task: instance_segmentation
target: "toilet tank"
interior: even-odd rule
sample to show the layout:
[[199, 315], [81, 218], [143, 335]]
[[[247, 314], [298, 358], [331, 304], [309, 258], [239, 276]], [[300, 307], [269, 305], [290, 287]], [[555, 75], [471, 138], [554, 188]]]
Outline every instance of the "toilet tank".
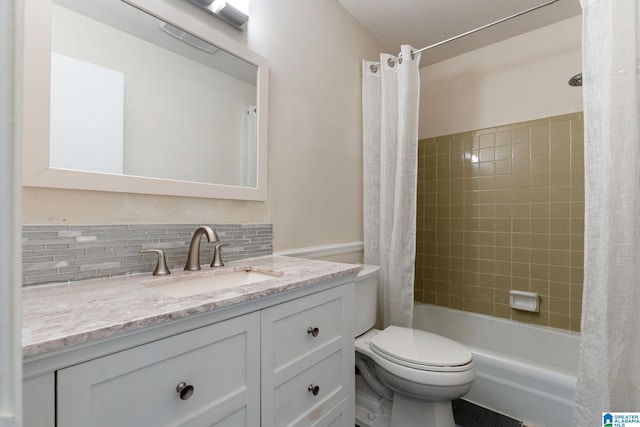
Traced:
[[379, 266], [373, 265], [363, 265], [363, 269], [358, 273], [355, 284], [355, 311], [356, 315], [355, 326], [355, 336], [357, 337], [373, 327], [376, 322], [377, 300]]

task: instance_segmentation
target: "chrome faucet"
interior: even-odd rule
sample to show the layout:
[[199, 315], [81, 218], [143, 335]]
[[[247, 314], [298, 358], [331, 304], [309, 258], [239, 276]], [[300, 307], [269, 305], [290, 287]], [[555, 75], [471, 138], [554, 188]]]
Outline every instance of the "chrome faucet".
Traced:
[[219, 240], [215, 230], [208, 226], [200, 226], [194, 233], [192, 237], [188, 254], [187, 261], [184, 268], [185, 271], [197, 271], [201, 269], [199, 257], [200, 251], [200, 242], [203, 235], [205, 235], [210, 243], [217, 243]]

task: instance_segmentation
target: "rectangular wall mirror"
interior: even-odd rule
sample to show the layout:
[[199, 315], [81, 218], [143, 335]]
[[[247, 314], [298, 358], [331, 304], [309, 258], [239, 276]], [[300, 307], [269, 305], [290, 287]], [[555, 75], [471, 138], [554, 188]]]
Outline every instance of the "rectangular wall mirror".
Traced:
[[267, 181], [267, 96], [268, 68], [266, 59], [219, 33], [203, 19], [194, 18], [200, 11], [191, 5], [147, 0], [26, 0], [24, 154], [24, 185], [28, 186], [246, 200], [265, 200]]

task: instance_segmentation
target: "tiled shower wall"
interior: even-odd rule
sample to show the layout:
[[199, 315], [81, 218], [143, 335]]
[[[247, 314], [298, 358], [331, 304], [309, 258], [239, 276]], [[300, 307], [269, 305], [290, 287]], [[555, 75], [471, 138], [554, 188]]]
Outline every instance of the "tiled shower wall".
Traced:
[[[192, 235], [201, 224], [126, 224], [124, 225], [98, 225], [76, 226], [59, 225], [23, 226], [23, 286], [46, 283], [71, 281], [101, 277], [108, 277], [140, 272], [153, 272], [158, 258], [155, 254], [141, 254], [140, 249], [164, 249], [168, 268], [184, 267]], [[209, 225], [216, 229], [220, 241], [230, 245], [223, 247], [222, 258], [224, 262], [272, 254], [272, 224], [233, 224]], [[213, 245], [204, 237], [201, 241], [200, 261], [202, 265], [209, 265], [213, 258]]]
[[[417, 239], [415, 294], [416, 300], [458, 309], [575, 331], [580, 329], [583, 276], [584, 182], [583, 127], [582, 112], [505, 126], [427, 139], [419, 141]], [[540, 313], [534, 313], [512, 310], [507, 302], [510, 289], [534, 292], [540, 295]]]

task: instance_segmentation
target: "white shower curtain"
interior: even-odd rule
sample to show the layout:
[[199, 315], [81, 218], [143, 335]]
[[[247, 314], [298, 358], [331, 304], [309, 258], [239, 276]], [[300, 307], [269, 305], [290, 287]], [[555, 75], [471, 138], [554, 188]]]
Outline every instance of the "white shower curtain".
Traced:
[[585, 143], [585, 264], [580, 361], [574, 416], [574, 427], [602, 426], [602, 413], [606, 411], [619, 412], [640, 411], [640, 156], [639, 121], [640, 81], [637, 74], [640, 61], [640, 5], [638, 0], [581, 0], [583, 11], [583, 60]]
[[411, 59], [411, 46], [403, 45], [401, 51], [403, 60], [389, 64], [390, 55], [382, 54], [379, 63], [363, 61], [363, 143], [364, 205], [364, 259], [367, 264], [380, 265], [380, 275], [378, 327], [385, 327], [389, 325], [412, 326], [415, 247], [417, 167], [418, 112], [420, 90], [419, 75], [419, 53]]

